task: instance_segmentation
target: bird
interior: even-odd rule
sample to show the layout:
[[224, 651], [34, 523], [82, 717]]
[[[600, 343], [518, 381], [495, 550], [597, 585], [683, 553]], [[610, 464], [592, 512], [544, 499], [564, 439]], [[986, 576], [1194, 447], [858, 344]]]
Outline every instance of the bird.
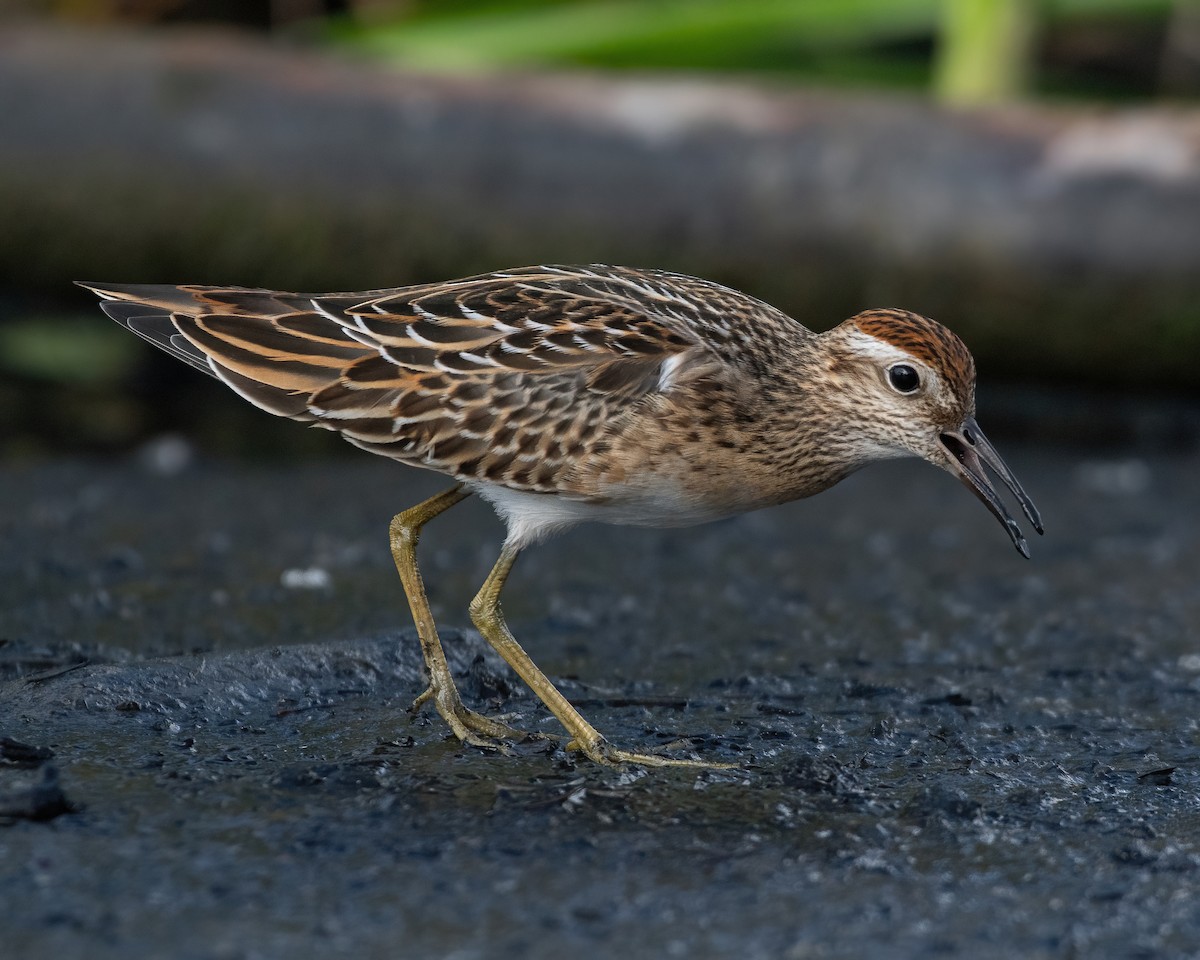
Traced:
[[660, 270], [593, 264], [529, 266], [445, 281], [352, 293], [304, 294], [230, 286], [79, 283], [100, 297], [102, 310], [128, 330], [221, 382], [269, 413], [331, 430], [367, 451], [452, 477], [450, 488], [395, 515], [389, 526], [390, 549], [414, 619], [429, 680], [412, 711], [431, 703], [461, 742], [507, 752], [511, 743], [537, 736], [466, 707], [454, 682], [426, 596], [415, 553], [425, 524], [473, 494], [490, 503], [507, 528], [498, 559], [468, 608], [475, 627], [566, 729], [566, 749], [601, 764], [710, 765], [705, 760], [618, 748], [586, 720], [536, 665], [507, 628], [499, 597], [521, 551], [581, 522], [668, 527], [702, 523], [815, 495], [872, 462], [914, 455], [955, 475], [984, 503], [1027, 559], [1027, 542], [987, 472], [1001, 480], [1038, 534], [1044, 532], [1038, 509], [975, 422], [975, 360], [961, 339], [942, 324], [903, 309], [868, 309], [819, 334], [764, 301], [711, 281]]

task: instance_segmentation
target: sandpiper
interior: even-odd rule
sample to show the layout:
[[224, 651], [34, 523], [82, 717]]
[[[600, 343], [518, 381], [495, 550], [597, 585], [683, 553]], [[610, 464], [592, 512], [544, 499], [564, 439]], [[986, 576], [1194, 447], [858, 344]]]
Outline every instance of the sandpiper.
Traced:
[[501, 614], [499, 595], [522, 548], [582, 521], [658, 526], [690, 525], [812, 496], [875, 460], [917, 455], [959, 477], [1005, 527], [1016, 549], [1028, 557], [1026, 542], [985, 471], [985, 465], [1007, 486], [1038, 533], [1043, 531], [1035, 506], [975, 423], [975, 362], [960, 338], [933, 320], [899, 309], [869, 309], [819, 334], [762, 301], [708, 281], [663, 271], [592, 265], [525, 267], [444, 282], [356, 293], [314, 295], [220, 286], [80, 284], [101, 296], [103, 311], [133, 332], [213, 377], [268, 412], [332, 429], [365, 450], [451, 476], [455, 486], [397, 515], [390, 524], [391, 549], [417, 628], [430, 682], [413, 707], [432, 702], [461, 741], [492, 748], [530, 735], [464, 706], [444, 656], [415, 557], [425, 523], [473, 493], [489, 501], [508, 527], [499, 559], [469, 607], [474, 625], [568, 730], [568, 747], [600, 763], [691, 764], [696, 760], [627, 751], [611, 744], [573, 708], [513, 638]]

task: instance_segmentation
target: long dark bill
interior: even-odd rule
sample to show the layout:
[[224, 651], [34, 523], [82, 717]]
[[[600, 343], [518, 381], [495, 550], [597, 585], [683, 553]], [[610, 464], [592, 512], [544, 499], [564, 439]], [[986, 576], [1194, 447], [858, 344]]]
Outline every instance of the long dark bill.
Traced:
[[1044, 532], [1040, 516], [1035, 506], [1014, 475], [984, 435], [973, 418], [967, 418], [958, 430], [945, 432], [940, 435], [940, 441], [950, 456], [950, 466], [965, 484], [1004, 526], [1017, 550], [1026, 558], [1030, 556], [1027, 543], [1017, 523], [1001, 500], [984, 469], [985, 465], [1000, 479], [1019, 503], [1024, 513], [1039, 535]]

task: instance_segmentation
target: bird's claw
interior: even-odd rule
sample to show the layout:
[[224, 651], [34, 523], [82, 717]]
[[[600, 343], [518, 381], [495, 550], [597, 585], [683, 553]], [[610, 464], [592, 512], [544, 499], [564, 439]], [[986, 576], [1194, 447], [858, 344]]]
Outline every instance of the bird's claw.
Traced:
[[684, 767], [704, 769], [734, 769], [736, 764], [687, 758], [668, 757], [656, 754], [641, 753], [624, 750], [614, 746], [602, 737], [597, 740], [585, 743], [573, 738], [566, 746], [567, 751], [581, 753], [594, 762], [608, 766], [615, 766], [628, 763], [654, 767]]
[[438, 712], [446, 721], [457, 738], [468, 745], [509, 755], [511, 744], [530, 740], [541, 739], [541, 735], [516, 728], [500, 721], [480, 714], [466, 707], [452, 687], [448, 693], [444, 688], [438, 689], [431, 685], [415, 699], [409, 710], [415, 716], [426, 703], [432, 701]]

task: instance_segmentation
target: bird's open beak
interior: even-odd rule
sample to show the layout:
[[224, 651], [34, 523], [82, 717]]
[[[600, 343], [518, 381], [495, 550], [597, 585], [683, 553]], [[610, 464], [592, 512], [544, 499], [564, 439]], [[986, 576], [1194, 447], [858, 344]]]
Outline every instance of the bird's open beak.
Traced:
[[985, 465], [1000, 479], [1020, 504], [1025, 515], [1039, 535], [1044, 532], [1038, 511], [1011, 471], [981, 431], [973, 418], [966, 419], [959, 429], [941, 433], [939, 439], [949, 457], [948, 466], [1005, 527], [1014, 545], [1023, 556], [1029, 558], [1028, 546], [1017, 523], [1001, 500], [984, 469]]

